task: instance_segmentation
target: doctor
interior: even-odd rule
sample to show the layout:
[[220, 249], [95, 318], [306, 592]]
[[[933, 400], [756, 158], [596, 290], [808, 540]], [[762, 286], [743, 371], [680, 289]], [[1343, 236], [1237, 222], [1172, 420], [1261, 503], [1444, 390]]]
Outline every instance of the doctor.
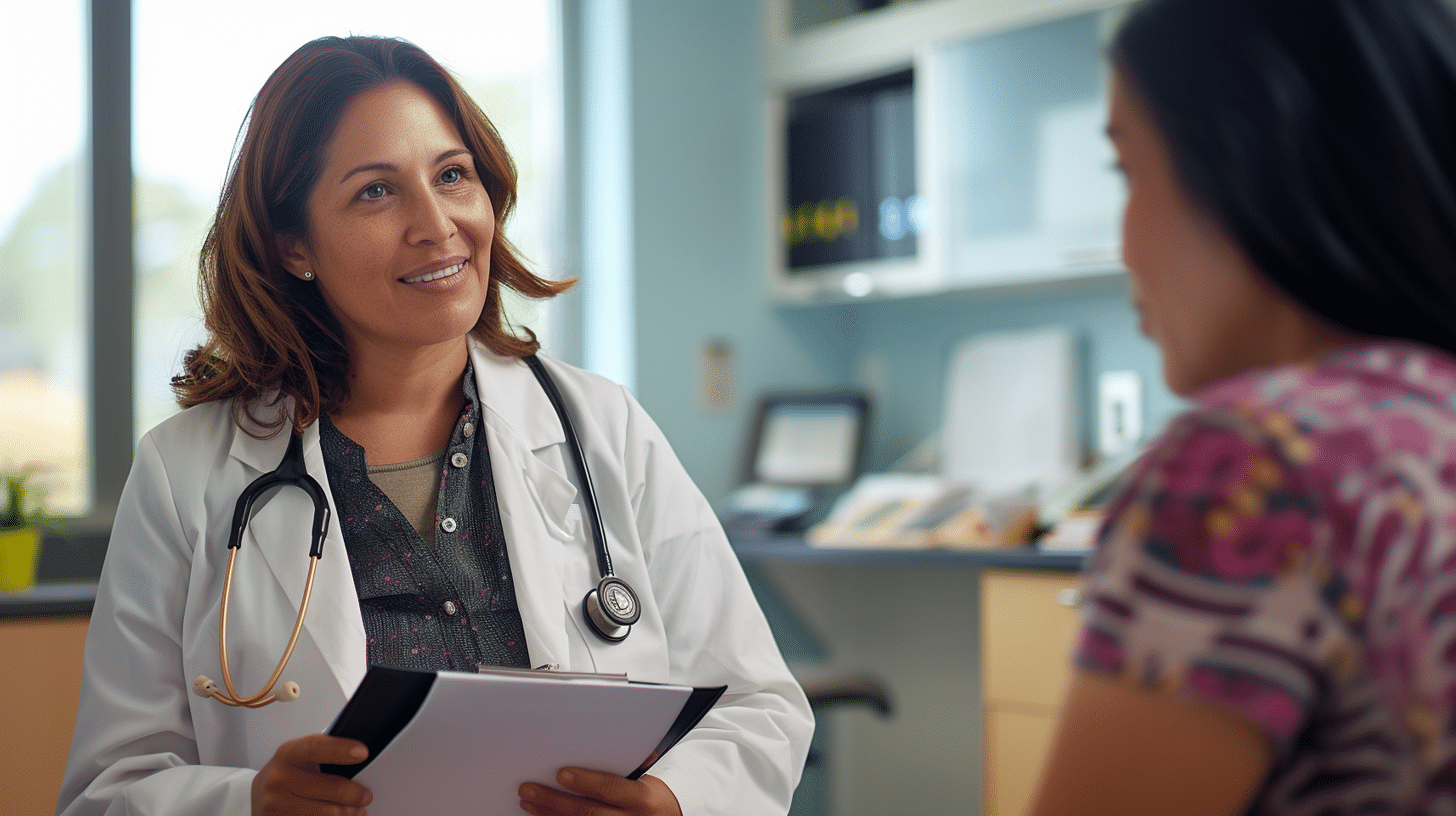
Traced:
[[[369, 790], [317, 767], [362, 760], [362, 744], [321, 734], [373, 663], [471, 671], [481, 664], [628, 674], [642, 680], [729, 687], [714, 710], [640, 781], [584, 769], [563, 769], [556, 788], [523, 783], [521, 808], [531, 814], [779, 814], [786, 813], [813, 727], [806, 698], [786, 668], [719, 525], [654, 424], [624, 388], [555, 361], [545, 360], [582, 443], [615, 575], [635, 589], [641, 614], [628, 630], [598, 634], [583, 613], [583, 597], [601, 578], [567, 438], [547, 394], [522, 359], [538, 348], [530, 331], [512, 331], [501, 311], [502, 286], [537, 299], [569, 287], [531, 275], [499, 230], [515, 201], [514, 167], [489, 121], [434, 59], [401, 40], [356, 37], [308, 42], [278, 68], [258, 95], [201, 258], [202, 292], [208, 335], [173, 383], [185, 410], [143, 437], [116, 519], [88, 635], [78, 722], [58, 807], [61, 814], [359, 814], [371, 801]], [[260, 475], [279, 467], [294, 432], [300, 434], [305, 469], [321, 486], [330, 514], [301, 630], [274, 694], [297, 685], [298, 698], [259, 707], [235, 706], [193, 692], [194, 677], [224, 678], [218, 637], [230, 524], [240, 493]], [[265, 687], [286, 648], [305, 594], [313, 504], [302, 489], [268, 491], [255, 504], [232, 570], [225, 659], [239, 698]]]

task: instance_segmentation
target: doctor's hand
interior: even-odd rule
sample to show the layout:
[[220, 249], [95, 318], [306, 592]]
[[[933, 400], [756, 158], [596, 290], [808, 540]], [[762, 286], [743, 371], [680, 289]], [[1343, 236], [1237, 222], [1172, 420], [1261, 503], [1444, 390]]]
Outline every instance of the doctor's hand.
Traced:
[[615, 774], [576, 768], [564, 768], [557, 775], [558, 784], [577, 795], [534, 783], [525, 783], [520, 786], [521, 808], [534, 816], [666, 816], [683, 816], [676, 797], [664, 782], [650, 775], [632, 781]]
[[320, 771], [321, 764], [355, 764], [364, 760], [369, 753], [362, 742], [320, 734], [311, 734], [282, 743], [268, 762], [257, 773], [252, 784], [252, 816], [274, 816], [278, 814], [318, 814], [322, 816], [362, 816], [373, 795], [366, 787], [350, 779]]

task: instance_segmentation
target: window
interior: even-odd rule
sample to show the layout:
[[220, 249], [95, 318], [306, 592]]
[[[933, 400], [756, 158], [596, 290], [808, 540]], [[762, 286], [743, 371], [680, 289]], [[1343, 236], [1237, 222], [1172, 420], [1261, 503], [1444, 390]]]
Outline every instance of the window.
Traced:
[[[196, 294], [196, 258], [249, 103], [272, 69], [304, 41], [327, 34], [380, 34], [408, 38], [441, 60], [489, 114], [511, 150], [520, 172], [518, 208], [506, 232], [538, 270], [551, 277], [547, 254], [561, 130], [555, 0], [446, 0], [421, 7], [361, 0], [344, 9], [288, 0], [259, 0], [243, 12], [176, 0], [131, 0], [129, 27], [126, 0], [73, 0], [69, 3], [26, 3], [9, 11], [14, 30], [46, 35], [17, 37], [0, 55], [0, 69], [16, 80], [0, 86], [0, 102], [22, 126], [0, 129], [0, 145], [12, 168], [0, 190], [0, 469], [36, 464], [48, 511], [68, 516], [104, 515], [116, 503], [136, 437], [177, 410], [169, 385], [183, 354], [203, 336]], [[125, 165], [125, 154], [107, 156], [124, 138], [91, 148], [88, 117], [96, 133], [131, 120], [132, 196], [125, 195], [125, 173], [92, 183], [92, 152], [106, 168]], [[512, 319], [546, 335], [548, 314], [527, 303], [507, 303]], [[92, 81], [126, 83], [127, 71], [105, 72], [131, 53], [131, 109], [125, 92], [87, 86]], [[132, 265], [116, 242], [92, 236], [132, 235]], [[133, 293], [133, 309], [108, 310], [101, 301]], [[99, 417], [113, 425], [94, 432]], [[130, 355], [119, 338], [132, 337]], [[91, 269], [106, 270], [93, 282]]]
[[84, 203], [86, 199], [85, 146], [87, 103], [84, 5], [77, 0], [67, 3], [22, 3], [6, 11], [13, 32], [44, 32], [44, 36], [14, 36], [0, 52], [0, 71], [11, 80], [0, 85], [0, 108], [8, 112], [10, 125], [0, 130], [0, 140], [7, 163], [6, 183], [0, 186], [0, 469], [35, 465], [48, 511], [80, 515], [90, 510], [90, 432], [87, 417], [89, 356]]

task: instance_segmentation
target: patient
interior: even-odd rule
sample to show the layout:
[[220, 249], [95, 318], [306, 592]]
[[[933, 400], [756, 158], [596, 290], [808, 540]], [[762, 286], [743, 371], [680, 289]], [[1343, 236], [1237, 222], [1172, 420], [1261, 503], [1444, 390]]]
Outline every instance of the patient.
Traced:
[[1456, 251], [1456, 17], [1443, 0], [1154, 0], [1132, 11], [1112, 42], [1114, 85], [1108, 128], [1129, 183], [1123, 251], [1144, 330], [1161, 348], [1165, 380], [1193, 406], [1175, 419], [1138, 464], [1110, 511], [1085, 577], [1084, 629], [1074, 655], [1076, 670], [1033, 811], [1038, 814], [1456, 814]]

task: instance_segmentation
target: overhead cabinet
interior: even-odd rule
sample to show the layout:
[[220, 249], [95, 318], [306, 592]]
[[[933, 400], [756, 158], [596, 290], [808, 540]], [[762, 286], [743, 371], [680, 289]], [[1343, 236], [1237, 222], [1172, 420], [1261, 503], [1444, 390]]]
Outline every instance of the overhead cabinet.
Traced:
[[768, 278], [771, 295], [782, 302], [810, 303], [925, 294], [949, 290], [1036, 284], [1120, 275], [1119, 224], [1124, 192], [1104, 130], [1109, 85], [1104, 46], [1120, 12], [1113, 3], [1023, 1], [1013, 4], [968, 0], [912, 0], [789, 33], [792, 6], [770, 2], [770, 78], [768, 144], [774, 233]]

